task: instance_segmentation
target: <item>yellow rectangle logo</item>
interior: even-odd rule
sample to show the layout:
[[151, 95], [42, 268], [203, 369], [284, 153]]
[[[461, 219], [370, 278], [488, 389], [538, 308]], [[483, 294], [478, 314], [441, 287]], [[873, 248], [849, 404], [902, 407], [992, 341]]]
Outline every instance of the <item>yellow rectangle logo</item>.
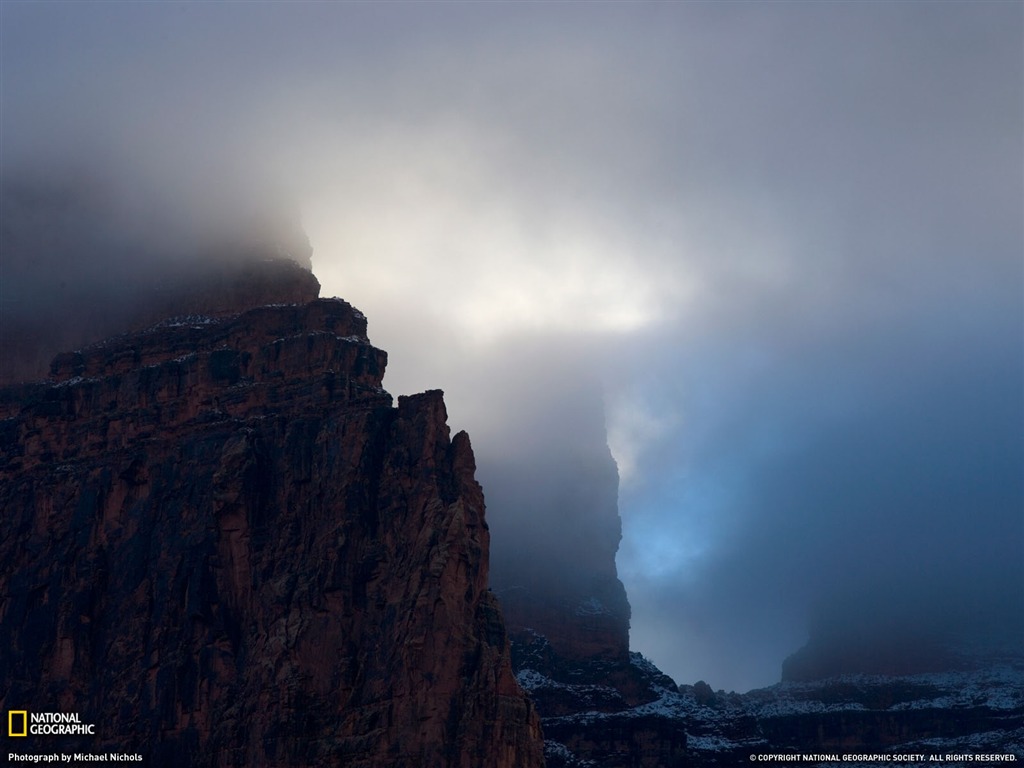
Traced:
[[10, 737], [24, 737], [28, 735], [28, 712], [25, 710], [11, 710], [8, 714], [8, 732]]

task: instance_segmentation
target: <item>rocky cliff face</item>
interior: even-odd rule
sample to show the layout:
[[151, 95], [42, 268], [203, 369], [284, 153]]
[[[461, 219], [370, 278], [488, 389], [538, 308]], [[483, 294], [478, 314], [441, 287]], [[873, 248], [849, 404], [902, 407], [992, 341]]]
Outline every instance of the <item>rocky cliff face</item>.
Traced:
[[435, 391], [393, 401], [381, 386], [387, 355], [368, 343], [364, 316], [340, 299], [260, 306], [235, 315], [229, 305], [211, 314], [189, 314], [55, 359], [50, 381], [0, 389], [0, 648], [0, 709], [76, 712], [97, 726], [94, 737], [28, 737], [20, 749], [139, 752], [147, 765], [272, 766], [541, 766], [543, 762], [539, 720], [513, 676], [504, 626], [497, 602], [487, 588], [489, 535], [470, 442], [464, 432], [450, 438], [442, 395]]
[[[270, 262], [208, 272], [205, 280], [146, 304], [153, 315], [182, 311], [138, 331], [54, 358], [49, 381], [0, 388], [0, 711], [72, 712], [96, 726], [95, 737], [29, 737], [17, 744], [22, 751], [138, 751], [151, 766], [453, 766], [581, 768], [657, 768], [746, 765], [755, 754], [837, 754], [873, 752], [1024, 755], [1024, 665], [1019, 654], [953, 665], [913, 644], [891, 657], [868, 654], [885, 668], [864, 670], [861, 644], [811, 645], [787, 662], [785, 683], [745, 694], [714, 692], [709, 685], [678, 686], [628, 646], [629, 606], [613, 562], [620, 535], [615, 468], [601, 439], [577, 436], [508, 462], [492, 489], [504, 540], [494, 582], [508, 616], [511, 650], [498, 602], [487, 589], [489, 538], [472, 448], [464, 432], [450, 437], [441, 392], [399, 398], [397, 409], [381, 386], [387, 355], [369, 344], [363, 315], [341, 300], [318, 300], [316, 279], [297, 267]], [[527, 499], [530, 526], [508, 501]]]
[[572, 436], [538, 460], [522, 459], [504, 462], [501, 473], [488, 480], [489, 497], [493, 498], [497, 528], [502, 542], [496, 547], [492, 584], [499, 595], [513, 641], [528, 644], [535, 635], [543, 636], [555, 654], [569, 661], [624, 661], [628, 660], [630, 606], [616, 570], [615, 557], [622, 534], [617, 502], [619, 476], [602, 433], [592, 445], [582, 445], [578, 436]]
[[[686, 723], [643, 706], [659, 699], [661, 690], [631, 662], [629, 647], [629, 602], [616, 570], [615, 558], [621, 537], [617, 469], [606, 443], [600, 398], [576, 406], [586, 410], [596, 428], [547, 437], [547, 441], [526, 453], [501, 457], [500, 470], [491, 468], [485, 476], [497, 539], [492, 582], [505, 614], [512, 643], [513, 664], [521, 685], [529, 691], [543, 720], [548, 766], [590, 766], [594, 768], [669, 768], [686, 765]], [[529, 438], [527, 434], [514, 442], [521, 447]]]

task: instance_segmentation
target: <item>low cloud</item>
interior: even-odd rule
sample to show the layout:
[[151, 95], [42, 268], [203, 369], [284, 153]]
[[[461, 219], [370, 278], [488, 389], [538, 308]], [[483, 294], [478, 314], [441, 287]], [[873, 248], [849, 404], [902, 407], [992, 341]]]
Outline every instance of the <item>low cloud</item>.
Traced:
[[[395, 394], [444, 387], [453, 426], [471, 430], [485, 482], [521, 459], [548, 458], [545, 477], [491, 512], [523, 531], [546, 529], [528, 511], [573, 476], [566, 434], [604, 450], [604, 428], [620, 461], [623, 538], [618, 563], [633, 604], [633, 644], [681, 681], [738, 689], [770, 683], [815, 622], [860, 621], [912, 605], [925, 622], [985, 613], [1008, 625], [1021, 606], [1022, 326], [1021, 13], [1016, 5], [464, 4], [6, 4], [1, 4], [3, 238], [23, 243], [0, 254], [0, 336], [26, 339], [14, 319], [94, 311], [111, 321], [143, 266], [197, 251], [197, 243], [243, 237], [298, 209], [314, 249], [314, 270], [326, 288], [368, 313], [372, 340], [392, 354], [386, 384]], [[59, 226], [35, 227], [29, 212], [41, 209]], [[68, 302], [68, 290], [93, 298]]]

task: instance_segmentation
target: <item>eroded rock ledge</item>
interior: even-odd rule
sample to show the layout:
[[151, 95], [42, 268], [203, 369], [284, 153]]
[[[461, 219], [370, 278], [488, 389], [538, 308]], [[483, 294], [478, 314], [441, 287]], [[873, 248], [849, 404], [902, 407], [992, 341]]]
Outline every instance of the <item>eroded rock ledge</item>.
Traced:
[[[54, 360], [50, 381], [0, 389], [0, 647], [0, 708], [75, 712], [97, 725], [95, 737], [61, 738], [60, 749], [138, 751], [149, 766], [437, 766], [523, 768], [544, 765], [538, 716], [513, 677], [503, 619], [487, 586], [489, 536], [470, 441], [464, 432], [450, 438], [441, 391], [399, 398], [397, 409], [381, 386], [387, 355], [367, 342], [365, 317], [342, 300], [319, 300], [214, 314], [187, 314]], [[54, 743], [28, 737], [19, 748], [53, 751]]]

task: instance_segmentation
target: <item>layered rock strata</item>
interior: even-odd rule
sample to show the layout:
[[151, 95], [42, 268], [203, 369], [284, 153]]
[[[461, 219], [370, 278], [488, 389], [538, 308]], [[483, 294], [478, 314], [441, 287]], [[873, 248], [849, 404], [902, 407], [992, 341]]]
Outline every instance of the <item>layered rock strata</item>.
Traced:
[[[802, 682], [787, 682], [743, 694], [714, 691], [706, 683], [678, 686], [638, 653], [631, 655], [633, 689], [643, 691], [645, 701], [631, 706], [616, 678], [565, 681], [527, 668], [518, 677], [542, 711], [549, 768], [633, 768], [637, 766], [690, 766], [700, 768], [727, 768], [768, 760], [757, 756], [782, 755], [800, 764], [857, 766], [913, 762], [948, 764], [972, 762], [994, 765], [985, 755], [997, 755], [1007, 762], [1024, 760], [1024, 657], [1018, 654], [974, 659], [956, 671], [901, 675], [850, 674]], [[922, 755], [912, 760], [880, 759], [881, 755]]]
[[538, 716], [513, 677], [502, 614], [487, 586], [489, 535], [469, 437], [461, 432], [450, 439], [442, 393], [435, 391], [399, 399], [397, 409], [381, 386], [387, 355], [368, 343], [365, 317], [340, 299], [260, 307], [232, 316], [188, 315], [55, 359], [50, 381], [0, 389], [0, 709], [74, 713], [95, 726], [95, 736], [26, 738], [18, 748], [36, 751], [138, 752], [148, 766], [431, 766], [517, 768], [544, 764]]

